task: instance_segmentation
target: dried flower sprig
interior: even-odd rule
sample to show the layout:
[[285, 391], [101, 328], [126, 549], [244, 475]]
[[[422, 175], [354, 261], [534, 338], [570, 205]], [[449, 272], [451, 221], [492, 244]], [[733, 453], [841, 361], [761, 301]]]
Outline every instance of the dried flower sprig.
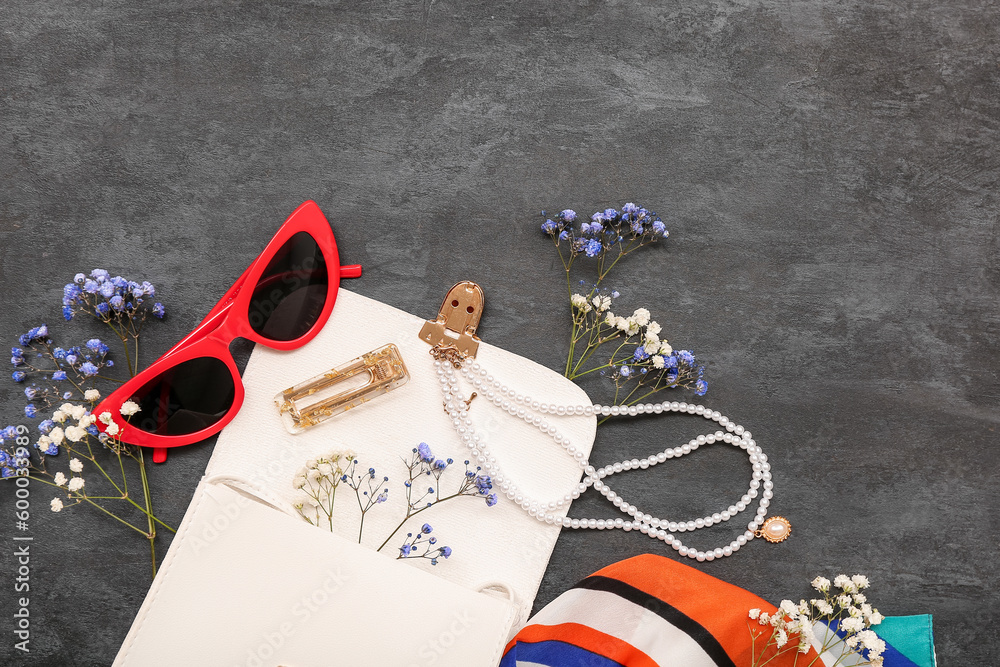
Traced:
[[[307, 497], [294, 505], [304, 519], [315, 526], [323, 523], [334, 533], [334, 507], [336, 492], [340, 484], [346, 484], [354, 491], [361, 517], [357, 541], [362, 544], [365, 518], [370, 510], [386, 501], [389, 493], [388, 476], [379, 476], [374, 468], [363, 470], [352, 452], [334, 452], [327, 456], [308, 461], [293, 479], [293, 486]], [[439, 503], [461, 496], [481, 497], [490, 508], [497, 503], [497, 496], [492, 492], [492, 481], [489, 476], [481, 474], [481, 468], [469, 469], [469, 461], [465, 462], [465, 473], [455, 493], [441, 496], [440, 480], [447, 469], [454, 463], [452, 459], [437, 459], [427, 443], [420, 443], [405, 461], [409, 478], [404, 482], [407, 504], [405, 516], [376, 550], [380, 552], [410, 519]], [[426, 558], [435, 566], [440, 558], [448, 558], [452, 552], [450, 547], [437, 545], [437, 537], [430, 537], [431, 527], [425, 523], [417, 535], [408, 532], [397, 558]], [[423, 480], [428, 477], [432, 479], [424, 492]]]
[[[818, 577], [811, 582], [812, 587], [823, 595], [822, 599], [801, 600], [798, 604], [783, 599], [775, 613], [769, 614], [758, 609], [749, 610], [748, 628], [751, 634], [753, 660], [752, 667], [761, 667], [780, 655], [793, 651], [803, 654], [818, 644], [817, 657], [802, 667], [809, 667], [820, 661], [820, 655], [825, 654], [842, 641], [845, 648], [830, 667], [835, 667], [851, 657], [850, 665], [866, 665], [881, 667], [886, 644], [871, 628], [881, 623], [884, 617], [868, 603], [866, 595], [861, 592], [869, 587], [868, 577], [862, 575], [838, 575], [831, 584], [829, 579]], [[817, 627], [822, 627], [822, 636], [817, 635]], [[762, 642], [759, 654], [757, 650], [758, 642]]]
[[[165, 316], [164, 304], [157, 302], [150, 305], [149, 301], [155, 296], [155, 287], [147, 281], [140, 283], [117, 276], [112, 277], [105, 269], [95, 269], [88, 275], [77, 273], [72, 282], [64, 286], [63, 299], [63, 316], [68, 322], [78, 313], [90, 314], [103, 322], [113, 331], [123, 344], [130, 375], [134, 376], [138, 370], [138, 338], [148, 314], [160, 319]], [[130, 355], [130, 340], [132, 344], [132, 350]]]
[[[708, 389], [703, 370], [689, 350], [674, 351], [665, 337], [661, 339], [662, 326], [654, 321], [646, 308], [638, 308], [628, 317], [616, 315], [612, 312], [613, 301], [620, 296], [619, 292], [602, 288], [602, 282], [622, 258], [638, 249], [667, 238], [669, 234], [662, 220], [654, 213], [633, 203], [625, 203], [620, 211], [611, 208], [593, 213], [589, 222], [579, 221], [576, 212], [570, 209], [563, 210], [553, 219], [547, 217], [541, 228], [553, 241], [565, 270], [572, 322], [571, 338], [564, 374], [570, 380], [598, 371], [615, 382], [615, 403], [634, 404], [661, 390], [673, 388], [690, 388], [701, 397]], [[578, 281], [583, 290], [574, 292], [570, 276], [573, 265], [581, 257], [593, 260], [594, 282]], [[607, 346], [614, 346], [608, 358], [592, 365], [594, 354]]]
[[[59, 489], [64, 495], [53, 498], [49, 507], [57, 513], [72, 505], [87, 504], [144, 536], [149, 541], [153, 574], [156, 570], [155, 536], [158, 527], [175, 530], [154, 515], [142, 448], [128, 446], [116, 437], [122, 422], [138, 411], [138, 406], [129, 401], [123, 406], [121, 415], [91, 413], [101, 396], [100, 382], [124, 382], [105, 374], [115, 366], [109, 346], [96, 337], [81, 345], [62, 348], [54, 345], [48, 326], [43, 324], [20, 336], [16, 347], [11, 348], [12, 380], [26, 385], [24, 417], [40, 420], [37, 439], [32, 440], [25, 425], [0, 429], [0, 478], [26, 476]], [[156, 290], [151, 283], [130, 281], [97, 268], [88, 275], [79, 272], [63, 289], [63, 316], [70, 321], [76, 314], [87, 313], [108, 326], [122, 342], [130, 374], [135, 375], [139, 335], [148, 313], [161, 319], [165, 312], [161, 303], [149, 304]], [[70, 459], [69, 472], [48, 470], [51, 457], [57, 456], [62, 449]], [[127, 470], [133, 463], [137, 466], [142, 495], [129, 485]], [[85, 463], [100, 474], [89, 474], [86, 481], [80, 474]], [[99, 418], [108, 428], [101, 434], [95, 424]], [[138, 522], [126, 512], [138, 511], [141, 517]], [[27, 448], [33, 442], [35, 453]]]
[[440, 558], [448, 559], [452, 553], [452, 549], [447, 546], [437, 546], [437, 538], [429, 534], [434, 530], [429, 524], [425, 523], [415, 537], [412, 533], [407, 533], [407, 538], [401, 548], [397, 559], [418, 558], [429, 559], [432, 565], [436, 565]]

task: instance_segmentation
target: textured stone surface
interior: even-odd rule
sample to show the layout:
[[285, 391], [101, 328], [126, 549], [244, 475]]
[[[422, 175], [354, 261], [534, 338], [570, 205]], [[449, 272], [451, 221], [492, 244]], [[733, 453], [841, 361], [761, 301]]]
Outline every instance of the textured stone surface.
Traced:
[[[571, 207], [583, 213], [632, 200], [655, 208], [669, 224], [670, 244], [634, 255], [611, 277], [624, 309], [648, 305], [676, 347], [692, 347], [708, 365], [711, 388], [704, 402], [751, 427], [775, 466], [775, 511], [792, 519], [794, 535], [780, 546], [754, 543], [735, 557], [699, 567], [772, 600], [808, 596], [806, 582], [818, 574], [866, 572], [874, 584], [871, 597], [886, 615], [934, 613], [941, 664], [990, 664], [997, 651], [997, 423], [1000, 279], [995, 195], [1000, 94], [996, 3], [972, 0], [635, 3], [344, 2], [9, 2], [0, 7], [0, 165], [4, 193], [0, 200], [0, 333], [5, 340], [44, 320], [62, 337], [88, 328], [58, 318], [61, 285], [78, 270], [100, 266], [157, 283], [169, 318], [148, 332], [141, 355], [147, 364], [194, 325], [299, 202], [315, 198], [333, 223], [345, 261], [364, 263], [366, 276], [349, 287], [412, 312], [434, 314], [444, 291], [458, 279], [476, 279], [488, 294], [483, 338], [558, 369], [566, 352], [565, 293], [554, 252], [538, 231], [538, 210]], [[54, 516], [45, 509], [51, 494], [36, 485], [32, 515], [31, 654], [12, 651], [11, 513], [1, 520], [0, 663], [33, 665], [98, 665], [110, 663], [149, 585], [148, 553], [143, 541], [81, 507]], [[742, 494], [747, 464], [732, 452], [710, 448], [690, 458], [619, 478], [621, 492], [666, 515], [689, 517], [725, 506]], [[582, 531], [562, 535], [537, 600], [539, 606], [600, 566], [663, 546], [637, 534]], [[650, 418], [602, 426], [593, 460], [600, 465], [683, 443], [700, 426], [690, 418]], [[207, 444], [179, 451], [151, 473], [163, 518], [177, 524], [211, 449]], [[4, 422], [19, 420], [20, 389], [0, 385]], [[703, 548], [730, 540], [737, 527], [726, 525], [691, 540]], [[574, 509], [577, 516], [613, 516], [597, 499], [584, 497]], [[595, 400], [608, 400], [607, 386], [586, 385]]]

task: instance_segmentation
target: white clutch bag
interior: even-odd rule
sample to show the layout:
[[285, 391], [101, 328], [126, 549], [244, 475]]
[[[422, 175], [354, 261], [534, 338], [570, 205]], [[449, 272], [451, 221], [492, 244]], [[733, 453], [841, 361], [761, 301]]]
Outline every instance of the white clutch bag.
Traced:
[[[499, 493], [499, 503], [489, 508], [482, 498], [458, 497], [415, 516], [380, 554], [373, 552], [407, 513], [402, 484], [408, 474], [402, 460], [420, 443], [427, 443], [439, 458], [452, 457], [458, 470], [445, 470], [440, 486], [458, 485], [468, 454], [443, 407], [429, 346], [419, 335], [427, 320], [342, 289], [328, 324], [310, 344], [288, 353], [257, 346], [242, 377], [247, 392], [241, 411], [220, 435], [207, 470], [208, 477], [244, 480], [258, 498], [266, 496], [271, 507], [249, 500], [235, 520], [224, 509], [241, 496], [228, 487], [202, 482], [115, 664], [120, 665], [397, 665], [496, 666], [505, 640], [526, 620], [561, 526], [539, 522]], [[293, 436], [280, 420], [273, 399], [279, 392], [389, 343], [396, 344], [410, 374], [408, 383]], [[533, 498], [560, 499], [582, 479], [579, 466], [538, 429], [505, 415], [484, 399], [471, 403], [470, 416], [506, 474]], [[305, 461], [335, 450], [353, 450], [362, 468], [390, 478], [388, 500], [365, 515], [363, 545], [356, 544], [360, 518], [357, 506], [337, 500], [334, 535], [276, 510], [303, 500], [291, 482]], [[589, 404], [584, 391], [557, 373], [481, 341], [475, 356], [505, 383], [558, 404]], [[435, 537], [452, 549], [452, 557], [433, 567], [428, 560], [394, 561], [403, 536], [426, 522], [433, 525]], [[580, 416], [561, 420], [560, 429], [588, 456], [596, 433], [596, 418]], [[334, 594], [322, 588], [341, 562], [349, 574]], [[329, 600], [313, 612], [303, 601], [320, 589]], [[277, 641], [284, 623], [293, 630], [268, 658], [269, 635]], [[232, 524], [211, 542], [201, 534], [217, 524]], [[355, 644], [367, 647], [349, 660], [342, 651]], [[506, 600], [485, 591], [491, 587], [504, 591]]]
[[226, 485], [229, 480], [216, 478], [202, 481], [161, 569], [113, 665], [235, 667], [347, 665], [496, 665], [518, 610], [509, 600], [467, 589], [314, 527], [274, 507], [256, 496]]

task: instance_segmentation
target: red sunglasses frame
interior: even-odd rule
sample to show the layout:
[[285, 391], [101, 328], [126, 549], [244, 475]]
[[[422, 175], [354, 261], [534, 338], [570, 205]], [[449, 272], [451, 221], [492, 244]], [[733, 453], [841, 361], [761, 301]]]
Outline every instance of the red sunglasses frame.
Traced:
[[[242, 337], [278, 350], [290, 350], [298, 348], [312, 340], [327, 322], [334, 306], [341, 278], [355, 278], [361, 275], [361, 265], [341, 266], [335, 238], [328, 222], [315, 201], [306, 201], [290, 215], [261, 253], [194, 330], [147, 368], [128, 381], [101, 402], [92, 413], [99, 416], [108, 411], [121, 431], [114, 437], [129, 444], [154, 448], [153, 462], [160, 463], [166, 461], [167, 449], [199, 442], [221, 431], [237, 414], [244, 400], [245, 392], [241, 377], [229, 348], [234, 339]], [[185, 435], [159, 435], [142, 430], [128, 423], [120, 414], [121, 406], [149, 381], [171, 368], [187, 361], [203, 357], [213, 357], [224, 362], [232, 375], [235, 393], [232, 405], [224, 416], [207, 428]], [[318, 245], [329, 271], [326, 299], [320, 315], [310, 329], [298, 339], [284, 341], [269, 339], [255, 332], [249, 321], [249, 307], [254, 290], [270, 261], [290, 238], [300, 232], [308, 233]], [[99, 419], [96, 425], [104, 432], [107, 426]]]

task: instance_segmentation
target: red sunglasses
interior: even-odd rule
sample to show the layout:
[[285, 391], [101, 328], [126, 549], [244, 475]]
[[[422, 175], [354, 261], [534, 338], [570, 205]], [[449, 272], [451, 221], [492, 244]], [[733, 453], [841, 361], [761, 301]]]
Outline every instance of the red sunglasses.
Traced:
[[[168, 448], [192, 444], [215, 435], [235, 417], [245, 397], [244, 387], [229, 347], [234, 338], [242, 337], [278, 350], [291, 350], [304, 345], [317, 335], [332, 313], [341, 279], [361, 276], [361, 265], [340, 266], [336, 242], [329, 224], [316, 203], [308, 200], [292, 213], [265, 248], [195, 330], [148, 367], [111, 394], [94, 409], [95, 416], [109, 411], [120, 430], [116, 437], [126, 443], [154, 448], [153, 462], [165, 462]], [[140, 411], [127, 422], [120, 417], [121, 406], [130, 399], [139, 405]], [[108, 427], [98, 419], [97, 426], [104, 431]]]

